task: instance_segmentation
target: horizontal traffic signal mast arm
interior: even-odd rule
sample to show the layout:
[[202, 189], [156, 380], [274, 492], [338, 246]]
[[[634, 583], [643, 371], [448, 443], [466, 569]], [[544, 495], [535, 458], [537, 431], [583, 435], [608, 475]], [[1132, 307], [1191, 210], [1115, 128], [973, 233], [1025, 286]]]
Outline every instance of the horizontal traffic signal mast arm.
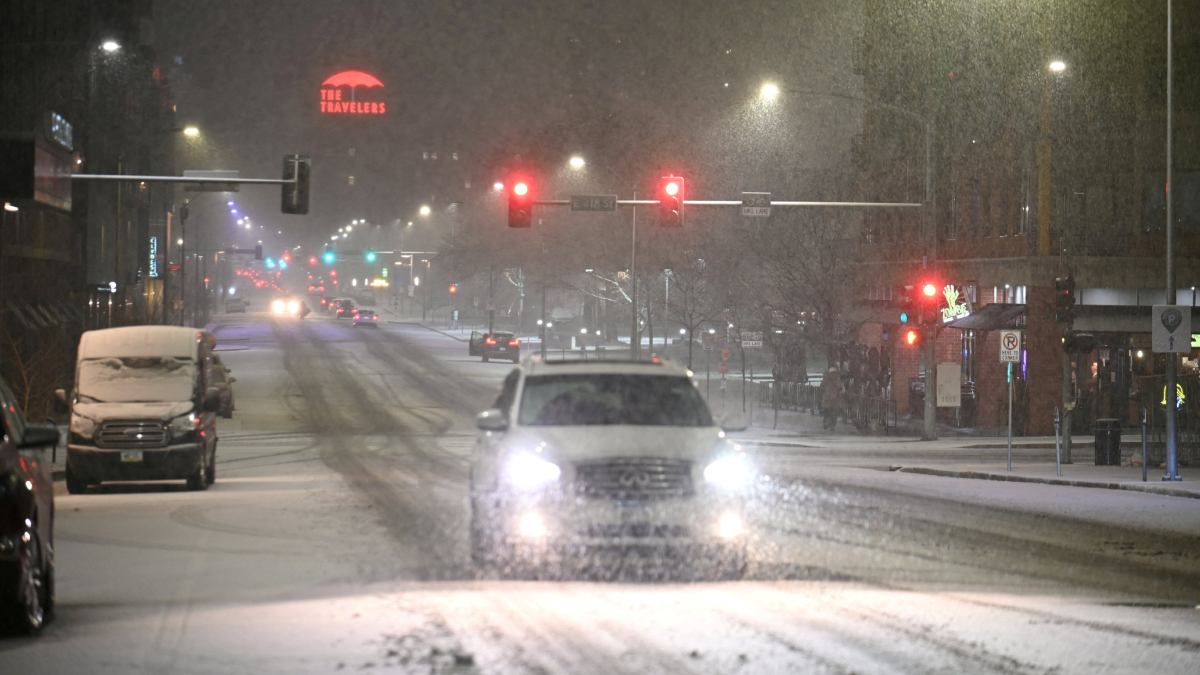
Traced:
[[297, 180], [254, 178], [244, 178], [234, 177], [230, 178], [210, 177], [164, 176], [120, 174], [71, 174], [70, 178], [74, 180], [101, 180], [147, 182], [203, 183], [236, 184], [294, 184]]
[[[773, 207], [777, 206], [786, 207], [884, 207], [893, 208], [902, 207], [909, 208], [926, 206], [921, 203], [895, 202], [842, 202], [820, 201], [776, 201], [772, 200], [769, 204]], [[682, 202], [686, 205], [707, 206], [743, 206], [743, 200], [696, 200], [686, 199]], [[617, 199], [616, 204], [622, 206], [657, 205], [660, 200], [652, 199]], [[545, 200], [535, 200], [530, 203], [535, 205], [552, 206], [570, 206], [572, 202], [568, 199], [549, 199]]]

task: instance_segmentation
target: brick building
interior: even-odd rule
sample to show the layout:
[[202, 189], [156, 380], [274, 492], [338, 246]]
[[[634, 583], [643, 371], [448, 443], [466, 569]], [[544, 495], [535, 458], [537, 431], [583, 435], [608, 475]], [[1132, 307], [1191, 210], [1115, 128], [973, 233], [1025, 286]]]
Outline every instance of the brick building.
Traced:
[[[871, 318], [859, 331], [858, 342], [891, 351], [894, 395], [901, 413], [910, 409], [910, 388], [919, 371], [919, 353], [900, 344], [897, 301], [906, 286], [927, 278], [954, 285], [971, 305], [972, 315], [943, 325], [936, 340], [937, 361], [959, 363], [965, 392], [975, 391], [974, 411], [941, 409], [939, 419], [968, 426], [999, 427], [1007, 419], [1005, 369], [998, 361], [998, 329], [1024, 329], [1023, 361], [1016, 370], [1017, 427], [1028, 433], [1051, 433], [1054, 409], [1066, 398], [1076, 404], [1076, 429], [1085, 429], [1094, 418], [1116, 417], [1132, 424], [1139, 379], [1161, 372], [1163, 362], [1149, 353], [1150, 306], [1165, 301], [1165, 10], [1160, 3], [1029, 3], [1024, 7], [939, 0], [920, 4], [867, 0], [858, 69], [869, 104], [853, 152], [867, 200], [925, 202], [922, 210], [868, 213], [863, 221], [859, 295]], [[1200, 268], [1200, 10], [1192, 5], [1176, 9], [1175, 23], [1174, 203], [1178, 302], [1193, 305]], [[1096, 337], [1095, 348], [1072, 356], [1066, 368], [1061, 343], [1066, 326], [1054, 320], [1054, 278], [1070, 274], [1076, 280], [1078, 303], [1073, 329]]]

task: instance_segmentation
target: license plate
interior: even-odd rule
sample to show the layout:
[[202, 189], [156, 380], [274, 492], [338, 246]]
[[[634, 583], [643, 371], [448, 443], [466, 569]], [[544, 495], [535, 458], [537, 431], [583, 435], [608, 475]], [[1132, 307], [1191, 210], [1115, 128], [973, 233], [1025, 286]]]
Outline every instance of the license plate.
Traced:
[[120, 460], [122, 463], [139, 462], [143, 462], [143, 451], [131, 450], [123, 450], [120, 454]]
[[507, 347], [499, 347], [498, 350], [499, 351], [503, 352], [507, 351]]

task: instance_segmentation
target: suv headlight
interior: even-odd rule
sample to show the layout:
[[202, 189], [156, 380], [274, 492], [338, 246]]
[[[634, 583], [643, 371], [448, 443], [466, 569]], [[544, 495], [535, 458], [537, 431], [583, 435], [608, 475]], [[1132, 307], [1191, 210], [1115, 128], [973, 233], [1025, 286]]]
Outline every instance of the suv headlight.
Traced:
[[715, 460], [706, 466], [703, 472], [705, 482], [722, 489], [733, 490], [748, 488], [753, 480], [754, 472], [744, 452], [731, 452]]
[[529, 452], [522, 451], [512, 454], [504, 465], [503, 476], [506, 483], [521, 491], [530, 491], [545, 486], [558, 480], [562, 472], [558, 465]]
[[97, 424], [96, 420], [77, 413], [73, 413], [70, 418], [69, 427], [69, 434], [84, 439], [92, 439], [95, 435]]
[[169, 426], [172, 440], [186, 440], [196, 432], [199, 426], [200, 420], [198, 416], [193, 412], [188, 414], [174, 418], [170, 421]]

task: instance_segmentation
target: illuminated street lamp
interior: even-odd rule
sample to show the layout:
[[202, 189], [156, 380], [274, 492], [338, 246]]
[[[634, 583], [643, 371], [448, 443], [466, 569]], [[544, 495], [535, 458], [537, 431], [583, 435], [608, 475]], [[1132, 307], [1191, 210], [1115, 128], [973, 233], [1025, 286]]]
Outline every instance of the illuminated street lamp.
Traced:
[[101, 49], [106, 52], [111, 54], [116, 52], [121, 49], [121, 44], [112, 39], [104, 41], [101, 45]]
[[419, 207], [419, 214], [424, 217], [424, 216], [428, 216], [431, 214], [432, 210], [430, 206], [426, 204], [424, 204]]
[[504, 183], [500, 181], [496, 181], [493, 185], [493, 191], [498, 192], [502, 192], [504, 189]]
[[780, 89], [778, 85], [773, 82], [768, 81], [763, 83], [760, 88], [760, 97], [763, 101], [770, 102], [775, 100], [780, 95]]
[[1061, 73], [1065, 71], [1067, 67], [1064, 61], [1057, 59], [1050, 61], [1047, 68], [1054, 73]]
[[187, 137], [191, 138], [195, 138], [199, 136], [200, 132], [199, 128], [193, 125], [188, 126], [184, 127], [182, 133]]
[[568, 163], [571, 169], [576, 170], [582, 170], [586, 165], [586, 161], [582, 156], [578, 155], [573, 155], [569, 158]]

